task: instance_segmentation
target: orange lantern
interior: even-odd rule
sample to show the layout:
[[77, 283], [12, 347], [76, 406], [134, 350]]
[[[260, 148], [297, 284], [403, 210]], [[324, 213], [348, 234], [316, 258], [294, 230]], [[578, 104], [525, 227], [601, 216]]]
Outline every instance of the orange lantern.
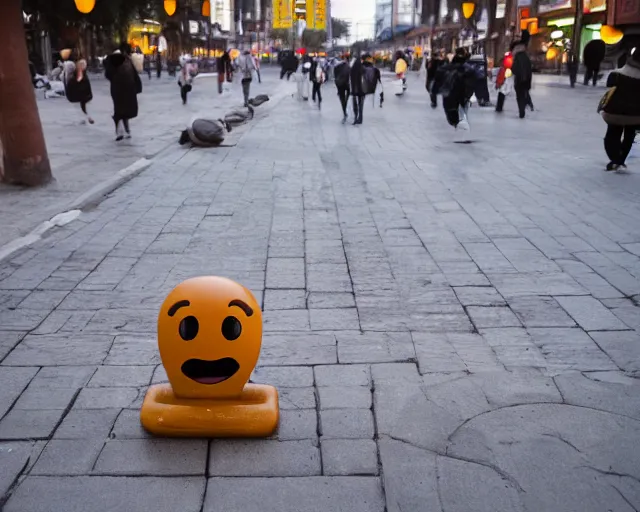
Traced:
[[552, 47], [548, 49], [546, 53], [546, 60], [553, 60], [557, 57], [558, 53], [558, 51], [556, 48]]
[[464, 18], [467, 19], [471, 18], [473, 16], [475, 9], [475, 3], [471, 2], [464, 2], [462, 5], [462, 9]]
[[514, 58], [511, 52], [507, 52], [504, 57], [503, 62], [504, 67], [507, 69], [511, 69], [512, 67]]
[[164, 7], [165, 11], [169, 16], [173, 16], [175, 14], [177, 7], [177, 1], [175, 0], [164, 0]]
[[75, 4], [77, 9], [80, 13], [87, 14], [88, 14], [94, 9], [95, 5], [95, 0], [75, 0]]
[[204, 0], [203, 4], [202, 5], [202, 11], [201, 11], [203, 16], [209, 18], [211, 15], [211, 9], [210, 0]]
[[614, 27], [605, 25], [601, 27], [600, 32], [601, 38], [606, 44], [611, 45], [617, 44], [623, 37], [623, 32]]

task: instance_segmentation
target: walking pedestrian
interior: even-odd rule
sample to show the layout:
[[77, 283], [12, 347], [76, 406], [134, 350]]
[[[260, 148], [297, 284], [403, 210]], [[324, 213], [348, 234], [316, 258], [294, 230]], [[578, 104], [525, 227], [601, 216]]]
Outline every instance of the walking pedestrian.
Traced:
[[[375, 103], [375, 94], [378, 84], [382, 87], [381, 74], [379, 69], [374, 64], [373, 58], [369, 53], [362, 56], [363, 72], [363, 89], [365, 96], [370, 95], [374, 98], [374, 105]], [[380, 97], [380, 106], [382, 106], [384, 96], [381, 90]]]
[[528, 30], [523, 30], [520, 40], [513, 43], [511, 51], [513, 58], [512, 70], [514, 78], [514, 86], [519, 112], [519, 116], [521, 119], [525, 117], [525, 110], [528, 105], [533, 112], [534, 109], [530, 94], [532, 82], [532, 64], [527, 52], [527, 47], [530, 37]]
[[241, 81], [245, 107], [249, 107], [249, 101], [250, 87], [252, 80], [253, 73], [255, 70], [255, 65], [249, 51], [245, 50], [238, 60], [238, 68], [242, 77]]
[[223, 94], [223, 85], [227, 77], [231, 75], [231, 59], [228, 50], [224, 50], [226, 51], [219, 57], [217, 59], [218, 87], [219, 94]]
[[476, 73], [474, 69], [467, 64], [468, 54], [464, 48], [458, 48], [451, 63], [441, 66], [439, 69], [432, 87], [433, 94], [440, 94], [443, 98], [443, 105], [448, 123], [456, 128], [469, 129], [468, 122], [466, 118], [466, 114], [471, 96], [473, 96], [476, 77]]
[[79, 103], [82, 111], [86, 119], [83, 120], [84, 123], [94, 124], [93, 118], [88, 114], [87, 105], [92, 99], [92, 90], [90, 82], [86, 72], [87, 64], [86, 60], [82, 59], [77, 62], [74, 70], [73, 63], [69, 63], [69, 72], [65, 77], [66, 96], [69, 102], [74, 103]]
[[334, 66], [334, 79], [343, 114], [342, 124], [346, 123], [348, 116], [347, 107], [350, 94], [350, 78], [351, 68], [347, 59], [346, 56], [342, 56]]
[[364, 68], [360, 56], [357, 56], [351, 63], [350, 77], [351, 93], [353, 105], [354, 117], [353, 125], [358, 125], [363, 123], [363, 114], [365, 94], [363, 88], [363, 74]]
[[187, 105], [188, 93], [192, 91], [193, 87], [193, 78], [197, 73], [197, 69], [190, 56], [184, 58], [180, 72], [178, 76], [178, 85], [180, 88], [180, 92], [183, 105]]
[[127, 43], [123, 43], [119, 49], [105, 59], [105, 76], [110, 82], [110, 90], [114, 108], [113, 118], [116, 132], [116, 142], [125, 138], [120, 127], [123, 126], [127, 138], [131, 137], [129, 120], [137, 117], [138, 111], [137, 95], [142, 92], [142, 83], [130, 58], [131, 48]]
[[589, 41], [585, 47], [583, 53], [583, 60], [586, 68], [585, 72], [584, 81], [585, 86], [589, 84], [589, 81], [592, 81], [593, 86], [596, 86], [600, 69], [600, 66], [605, 57], [606, 49], [606, 44], [601, 39]]
[[260, 64], [260, 57], [259, 55], [255, 55], [254, 57], [253, 55], [254, 65], [255, 69], [258, 80], [258, 83], [261, 83]]
[[606, 167], [606, 171], [614, 171], [621, 168], [626, 169], [625, 163], [633, 145], [636, 133], [640, 128], [640, 46], [631, 50], [627, 56], [626, 63], [623, 67], [610, 73], [606, 86], [611, 88], [602, 99], [598, 108], [604, 120], [608, 126], [604, 141], [605, 150], [610, 161]]
[[322, 101], [321, 88], [322, 84], [326, 81], [326, 76], [322, 65], [317, 57], [313, 61], [311, 66], [310, 75], [310, 79], [312, 83], [312, 99], [315, 103], [317, 97], [318, 107], [320, 110]]
[[512, 87], [512, 73], [511, 69], [512, 59], [511, 54], [507, 53], [500, 63], [500, 67], [496, 79], [495, 87], [498, 93], [498, 96], [495, 110], [499, 113], [503, 111], [504, 103], [507, 96], [511, 93]]
[[432, 108], [437, 108], [437, 95], [432, 90], [433, 84], [436, 78], [437, 73], [441, 66], [447, 63], [445, 59], [443, 50], [440, 50], [434, 53], [427, 66], [426, 75], [426, 87], [429, 92]]
[[144, 55], [143, 60], [143, 65], [145, 73], [147, 73], [149, 79], [150, 81], [152, 77], [151, 62], [151, 56], [149, 55]]

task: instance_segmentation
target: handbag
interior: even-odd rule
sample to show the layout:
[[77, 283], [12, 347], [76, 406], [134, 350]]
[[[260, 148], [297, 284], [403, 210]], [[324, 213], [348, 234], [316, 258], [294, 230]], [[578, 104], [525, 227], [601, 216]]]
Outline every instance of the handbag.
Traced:
[[597, 112], [599, 113], [606, 108], [614, 94], [616, 90], [616, 86], [613, 86], [606, 92], [605, 93], [600, 100], [597, 108]]

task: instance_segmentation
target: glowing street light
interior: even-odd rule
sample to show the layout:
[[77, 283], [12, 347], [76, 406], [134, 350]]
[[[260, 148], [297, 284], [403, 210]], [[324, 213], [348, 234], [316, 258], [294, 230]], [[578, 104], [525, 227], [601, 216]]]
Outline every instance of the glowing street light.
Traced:
[[621, 31], [614, 27], [606, 25], [601, 27], [600, 32], [601, 38], [606, 44], [611, 45], [617, 44], [623, 37], [624, 34]]
[[177, 7], [177, 1], [175, 0], [164, 0], [164, 9], [168, 16], [172, 16], [175, 14]]
[[473, 2], [463, 2], [462, 7], [463, 15], [465, 19], [469, 19], [473, 16], [475, 9], [475, 3]]
[[88, 14], [94, 9], [95, 5], [95, 0], [75, 0], [75, 4], [78, 11], [83, 14]]

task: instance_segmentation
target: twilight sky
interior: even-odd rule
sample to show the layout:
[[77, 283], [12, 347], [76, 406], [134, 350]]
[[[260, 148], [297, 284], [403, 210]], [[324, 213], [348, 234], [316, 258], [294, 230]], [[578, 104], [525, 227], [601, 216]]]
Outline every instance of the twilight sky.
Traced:
[[344, 19], [351, 22], [351, 41], [373, 37], [374, 26], [375, 0], [331, 0], [331, 13], [333, 17]]

